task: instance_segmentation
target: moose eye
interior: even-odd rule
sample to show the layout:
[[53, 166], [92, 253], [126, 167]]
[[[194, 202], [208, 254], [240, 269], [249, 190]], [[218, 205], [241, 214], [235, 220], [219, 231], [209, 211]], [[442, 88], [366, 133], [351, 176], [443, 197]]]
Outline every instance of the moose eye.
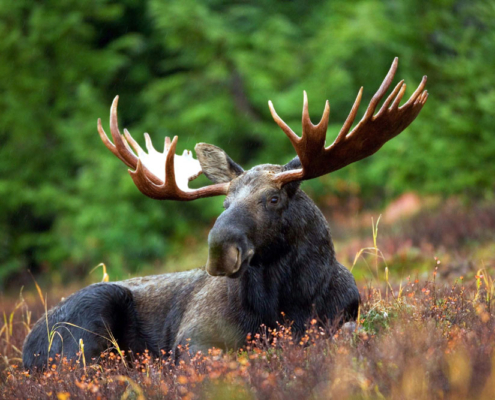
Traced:
[[279, 196], [272, 196], [270, 199], [270, 203], [273, 204], [277, 204], [279, 201]]

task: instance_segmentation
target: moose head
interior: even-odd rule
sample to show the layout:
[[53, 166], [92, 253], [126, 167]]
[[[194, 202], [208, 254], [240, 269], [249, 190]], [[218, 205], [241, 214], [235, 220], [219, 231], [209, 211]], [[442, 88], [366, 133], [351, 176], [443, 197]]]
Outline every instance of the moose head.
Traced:
[[[130, 168], [129, 172], [135, 184], [142, 193], [154, 199], [188, 201], [211, 196], [225, 195], [224, 210], [209, 233], [209, 253], [206, 269], [209, 274], [216, 276], [224, 275], [234, 278], [239, 277], [250, 263], [256, 263], [256, 258], [267, 254], [261, 250], [271, 246], [276, 238], [282, 237], [286, 227], [284, 221], [309, 217], [301, 212], [301, 203], [306, 200], [296, 195], [300, 182], [328, 174], [373, 154], [389, 140], [401, 133], [417, 116], [428, 98], [425, 76], [416, 90], [404, 105], [399, 106], [407, 87], [403, 80], [399, 82], [376, 114], [377, 107], [392, 83], [398, 64], [397, 57], [380, 87], [372, 99], [361, 121], [351, 130], [360, 105], [363, 89], [360, 89], [354, 104], [335, 141], [329, 146], [325, 145], [330, 110], [329, 101], [326, 102], [321, 121], [315, 126], [309, 118], [307, 95], [304, 91], [302, 119], [302, 135], [298, 136], [277, 114], [272, 103], [268, 103], [273, 118], [290, 140], [298, 156], [285, 165], [259, 165], [246, 172], [221, 149], [213, 145], [200, 143], [195, 146], [197, 161], [187, 149], [181, 157], [175, 154], [178, 137], [166, 138], [163, 153], [156, 151], [148, 134], [144, 134], [148, 153], [143, 150], [125, 128], [123, 136], [119, 130], [117, 116], [118, 96], [114, 99], [110, 114], [110, 129], [114, 144], [108, 138], [98, 119], [98, 131], [107, 148]], [[190, 189], [187, 184], [203, 173], [214, 184], [198, 189]]]

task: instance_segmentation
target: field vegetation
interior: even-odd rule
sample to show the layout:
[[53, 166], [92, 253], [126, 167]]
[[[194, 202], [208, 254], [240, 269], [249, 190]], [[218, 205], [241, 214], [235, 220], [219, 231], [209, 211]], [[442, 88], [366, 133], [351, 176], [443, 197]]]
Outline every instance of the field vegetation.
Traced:
[[[456, 399], [476, 398], [491, 399], [495, 388], [495, 260], [492, 240], [476, 248], [485, 250], [475, 254], [450, 223], [436, 229], [446, 241], [427, 246], [428, 235], [416, 248], [414, 240], [392, 254], [380, 247], [382, 242], [393, 248], [394, 242], [387, 232], [398, 228], [383, 217], [368, 226], [369, 233], [349, 264], [357, 278], [362, 298], [359, 318], [355, 324], [346, 324], [343, 328], [321, 327], [315, 319], [309, 321], [305, 335], [297, 339], [291, 332], [290, 322], [280, 315], [280, 326], [273, 330], [262, 327], [260, 333], [248, 337], [245, 347], [237, 352], [225, 353], [213, 348], [206, 354], [188, 355], [187, 348], [181, 349], [183, 355], [177, 363], [166, 354], [156, 358], [148, 354], [127, 354], [109, 337], [110, 350], [102, 354], [98, 360], [88, 360], [84, 354], [84, 343], [79, 343], [81, 351], [77, 360], [68, 361], [62, 357], [49, 360], [51, 366], [45, 371], [30, 374], [21, 368], [20, 352], [24, 338], [37, 318], [62, 296], [70, 294], [75, 288], [52, 290], [49, 296], [37, 285], [21, 293], [18, 299], [10, 297], [3, 301], [4, 318], [0, 341], [1, 373], [0, 396], [4, 398], [36, 399], [103, 398], [151, 398], [192, 399], [198, 398], [277, 399], [353, 398]], [[444, 207], [440, 213], [431, 212], [400, 220], [400, 227], [404, 231], [446, 217]], [[452, 240], [449, 235], [459, 238], [455, 244], [459, 250], [457, 256], [449, 257]], [[97, 273], [103, 281], [110, 279], [105, 268], [100, 268], [90, 276], [94, 280]], [[357, 245], [348, 241], [347, 247], [339, 245], [342, 257]], [[470, 215], [457, 213], [464, 207], [458, 204], [454, 208], [461, 222]], [[436, 246], [441, 257], [427, 255]], [[46, 335], [56, 335], [62, 325]], [[494, 214], [479, 205], [483, 213]]]

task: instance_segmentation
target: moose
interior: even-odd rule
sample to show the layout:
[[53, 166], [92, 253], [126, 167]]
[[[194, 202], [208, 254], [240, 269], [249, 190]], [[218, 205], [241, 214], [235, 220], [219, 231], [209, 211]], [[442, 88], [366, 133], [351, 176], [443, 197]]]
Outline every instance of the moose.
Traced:
[[[330, 108], [327, 100], [320, 123], [313, 125], [309, 117], [307, 95], [304, 91], [302, 119], [302, 135], [298, 136], [278, 115], [270, 100], [269, 107], [272, 117], [290, 140], [297, 156], [285, 165], [262, 164], [245, 171], [220, 148], [210, 144], [200, 143], [195, 146], [197, 161], [188, 150], [181, 156], [176, 155], [177, 136], [165, 139], [164, 153], [155, 150], [149, 136], [145, 133], [146, 153], [125, 129], [123, 136], [119, 131], [117, 113], [118, 95], [113, 101], [110, 114], [111, 143], [98, 118], [98, 131], [105, 146], [126, 165], [137, 188], [151, 199], [189, 201], [211, 196], [225, 196], [224, 209], [211, 230], [208, 239], [208, 258], [205, 266], [194, 270], [93, 284], [64, 299], [37, 322], [24, 342], [23, 365], [29, 370], [46, 368], [48, 358], [59, 354], [72, 360], [80, 352], [79, 339], [83, 340], [86, 359], [97, 358], [116, 341], [119, 347], [137, 353], [147, 350], [153, 355], [174, 354], [179, 345], [189, 344], [189, 352], [206, 351], [210, 348], [237, 349], [243, 345], [249, 333], [255, 334], [262, 325], [275, 328], [283, 313], [296, 335], [303, 333], [310, 318], [335, 326], [356, 319], [361, 298], [352, 273], [337, 261], [327, 221], [314, 203], [300, 188], [301, 182], [328, 174], [373, 154], [388, 141], [400, 133], [417, 117], [428, 97], [425, 77], [405, 105], [399, 106], [406, 89], [405, 81], [400, 81], [375, 114], [377, 107], [392, 83], [398, 64], [396, 57], [389, 71], [358, 124], [351, 130], [363, 93], [362, 87], [334, 143], [325, 147]], [[213, 184], [192, 190], [187, 184], [203, 173]], [[47, 337], [55, 329], [58, 334]]]

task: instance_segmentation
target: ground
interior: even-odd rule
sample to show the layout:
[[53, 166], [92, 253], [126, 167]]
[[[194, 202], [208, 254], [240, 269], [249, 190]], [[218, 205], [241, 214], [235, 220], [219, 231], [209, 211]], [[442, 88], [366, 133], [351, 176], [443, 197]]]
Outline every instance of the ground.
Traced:
[[[495, 391], [495, 302], [493, 242], [485, 231], [492, 232], [493, 208], [479, 205], [467, 213], [464, 205], [453, 203], [437, 212], [406, 217], [408, 222], [399, 229], [393, 225], [394, 213], [385, 213], [380, 225], [374, 220], [372, 233], [362, 238], [357, 233], [362, 227], [357, 223], [353, 240], [337, 242], [337, 249], [357, 278], [362, 298], [358, 322], [337, 331], [320, 327], [317, 320], [309, 321], [306, 335], [297, 341], [291, 334], [290, 323], [281, 316], [281, 326], [276, 330], [263, 329], [261, 334], [249, 338], [247, 345], [240, 352], [225, 354], [214, 349], [174, 364], [167, 357], [153, 358], [148, 354], [124, 354], [117, 348], [102, 355], [99, 364], [85, 358], [83, 342], [80, 357], [72, 363], [60, 359], [50, 360], [51, 367], [42, 373], [28, 374], [20, 366], [20, 355], [23, 339], [45, 308], [45, 293], [38, 287], [23, 291], [20, 298], [4, 297], [1, 304], [4, 315], [3, 326], [0, 330], [0, 354], [1, 358], [0, 397], [25, 399], [112, 398], [237, 398], [242, 399], [389, 398], [420, 399], [443, 398], [492, 398]], [[52, 304], [72, 290], [51, 288], [49, 294]], [[363, 224], [371, 225], [370, 218], [362, 217]], [[338, 222], [335, 233], [340, 237]]]

